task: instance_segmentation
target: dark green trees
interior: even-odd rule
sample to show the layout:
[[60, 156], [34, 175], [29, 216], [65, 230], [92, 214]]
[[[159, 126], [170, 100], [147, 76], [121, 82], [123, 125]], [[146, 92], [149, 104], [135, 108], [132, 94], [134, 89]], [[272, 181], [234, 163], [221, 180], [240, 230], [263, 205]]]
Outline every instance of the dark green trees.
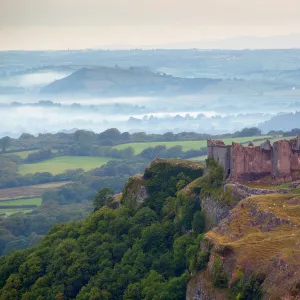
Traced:
[[7, 136], [6, 136], [0, 139], [0, 148], [2, 149], [2, 153], [5, 153], [6, 152], [8, 147], [10, 146], [11, 142], [11, 138]]
[[114, 201], [113, 194], [114, 196], [114, 191], [108, 188], [103, 188], [98, 192], [93, 201], [93, 203], [95, 207], [95, 211], [100, 209], [102, 207], [108, 204], [112, 203], [113, 199]]

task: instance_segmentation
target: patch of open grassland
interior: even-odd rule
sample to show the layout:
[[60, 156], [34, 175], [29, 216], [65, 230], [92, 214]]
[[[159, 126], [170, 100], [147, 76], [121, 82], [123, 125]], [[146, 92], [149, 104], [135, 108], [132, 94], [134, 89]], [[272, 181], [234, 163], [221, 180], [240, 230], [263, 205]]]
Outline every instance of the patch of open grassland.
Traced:
[[[181, 145], [182, 146], [184, 151], [188, 151], [188, 150], [204, 148], [208, 145], [206, 140], [202, 140], [200, 141], [183, 141], [161, 142], [151, 142], [131, 143], [123, 144], [115, 146], [112, 148], [119, 149], [124, 149], [130, 147], [131, 147], [135, 150], [135, 154], [139, 154], [140, 153], [145, 149], [149, 147], [154, 147], [160, 145], [164, 145], [168, 148], [175, 146]], [[224, 143], [229, 145], [233, 142], [244, 143], [249, 142], [255, 140], [260, 140], [262, 141], [268, 138], [270, 138], [270, 136], [254, 136], [250, 137], [234, 138], [223, 139]]]
[[1, 207], [2, 206], [16, 206], [27, 205], [31, 205], [40, 206], [42, 201], [43, 200], [39, 197], [35, 197], [37, 198], [30, 198], [12, 199], [3, 201], [0, 201], [0, 209]]
[[38, 163], [28, 164], [22, 164], [19, 169], [19, 174], [23, 175], [31, 173], [44, 172], [48, 172], [54, 175], [61, 173], [67, 170], [81, 168], [87, 171], [91, 169], [99, 167], [111, 160], [111, 158], [103, 157], [95, 157], [73, 156], [61, 156], [55, 158], [44, 161]]
[[15, 199], [26, 198], [31, 198], [40, 197], [44, 191], [48, 190], [49, 189], [54, 189], [70, 183], [72, 182], [68, 181], [65, 181], [63, 182], [58, 182], [52, 183], [42, 184], [27, 186], [18, 187], [12, 188], [0, 189], [0, 201], [5, 200]]

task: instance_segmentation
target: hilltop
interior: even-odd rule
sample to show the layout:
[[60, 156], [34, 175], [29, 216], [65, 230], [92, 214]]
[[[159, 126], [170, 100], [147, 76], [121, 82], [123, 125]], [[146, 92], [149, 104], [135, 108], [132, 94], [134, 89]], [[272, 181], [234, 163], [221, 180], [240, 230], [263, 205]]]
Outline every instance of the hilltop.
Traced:
[[220, 82], [222, 80], [199, 78], [194, 79], [175, 77], [161, 73], [155, 73], [139, 68], [134, 68], [124, 69], [117, 67], [96, 67], [92, 68], [83, 68], [76, 71], [63, 79], [57, 80], [41, 89], [41, 94], [81, 94], [103, 96], [137, 96], [141, 95], [144, 96], [151, 95], [186, 94], [199, 92], [205, 87], [212, 84]]

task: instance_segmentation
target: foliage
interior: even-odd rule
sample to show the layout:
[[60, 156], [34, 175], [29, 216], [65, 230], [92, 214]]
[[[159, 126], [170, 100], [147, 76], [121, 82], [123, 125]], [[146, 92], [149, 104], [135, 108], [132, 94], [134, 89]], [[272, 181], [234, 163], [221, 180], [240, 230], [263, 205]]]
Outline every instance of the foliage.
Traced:
[[114, 200], [113, 195], [114, 195], [114, 191], [108, 188], [103, 188], [97, 193], [93, 200], [93, 203], [95, 207], [95, 210], [99, 210], [102, 207], [109, 204]]
[[14, 250], [26, 248], [38, 243], [43, 235], [57, 222], [65, 222], [75, 220], [79, 220], [87, 216], [92, 209], [91, 204], [74, 204], [67, 206], [61, 206], [54, 203], [48, 203], [47, 205], [43, 205], [31, 212], [33, 213], [26, 214], [22, 212], [16, 213], [6, 218], [0, 219], [0, 254], [7, 254]]
[[7, 136], [6, 136], [0, 139], [0, 148], [2, 149], [2, 153], [5, 153], [10, 145], [11, 145], [11, 138]]
[[219, 288], [223, 288], [227, 287], [227, 282], [228, 280], [227, 275], [224, 269], [223, 268], [222, 263], [220, 257], [216, 257], [214, 260], [212, 267], [212, 281], [214, 286]]
[[203, 212], [199, 211], [196, 211], [193, 217], [192, 223], [192, 227], [193, 231], [199, 234], [204, 232], [205, 226], [205, 214]]
[[[183, 231], [177, 223], [176, 215], [168, 211], [165, 205], [173, 206], [177, 191], [177, 186], [181, 188], [200, 172], [189, 171], [189, 176], [183, 175], [181, 167], [175, 166], [169, 168], [164, 164], [154, 167], [159, 174], [155, 175], [154, 170], [148, 170], [147, 176], [149, 183], [149, 190], [152, 197], [157, 196], [158, 205], [154, 205], [154, 199], [133, 211], [124, 206], [114, 209], [105, 206], [98, 209], [85, 220], [71, 223], [59, 223], [53, 226], [40, 243], [30, 250], [21, 250], [0, 259], [0, 298], [9, 299], [21, 298], [26, 299], [153, 299], [185, 299], [185, 293], [191, 256], [197, 256], [198, 247], [193, 255], [191, 249], [199, 246], [201, 237], [192, 232], [188, 233]], [[96, 203], [99, 207], [104, 204], [111, 195], [111, 191], [106, 189], [99, 192]]]
[[262, 299], [263, 295], [261, 287], [263, 282], [265, 278], [264, 274], [253, 275], [250, 279], [246, 280], [243, 278], [242, 274], [240, 274], [239, 279], [233, 284], [231, 286], [229, 290], [229, 299], [232, 300], [258, 300]]

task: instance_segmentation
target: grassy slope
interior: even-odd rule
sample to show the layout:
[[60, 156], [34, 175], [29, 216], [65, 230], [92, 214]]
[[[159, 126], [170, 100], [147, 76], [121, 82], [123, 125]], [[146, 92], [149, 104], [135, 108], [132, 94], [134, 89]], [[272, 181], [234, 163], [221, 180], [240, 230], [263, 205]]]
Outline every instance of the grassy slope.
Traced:
[[[182, 146], [184, 151], [187, 151], [193, 149], [197, 149], [204, 148], [208, 145], [206, 140], [201, 140], [203, 141], [183, 141], [161, 142], [150, 142], [134, 143], [130, 143], [118, 145], [113, 147], [113, 148], [118, 149], [124, 149], [128, 147], [133, 147], [135, 151], [135, 154], [138, 154], [148, 147], [154, 147], [158, 145], [164, 145], [168, 148], [175, 146], [180, 145]], [[249, 142], [256, 139], [260, 139], [263, 140], [269, 138], [269, 136], [252, 136], [254, 137], [232, 138], [224, 139], [225, 144], [230, 144], [233, 142], [237, 142], [242, 143]]]
[[[273, 194], [271, 195], [257, 196], [246, 199], [239, 203], [237, 207], [232, 211], [230, 216], [226, 219], [215, 229], [207, 233], [206, 237], [212, 241], [213, 246], [213, 251], [222, 255], [223, 265], [228, 267], [232, 276], [231, 280], [235, 280], [239, 270], [246, 274], [250, 271], [253, 274], [261, 272], [266, 274], [266, 278], [263, 289], [270, 299], [283, 299], [286, 294], [290, 291], [297, 282], [297, 278], [300, 278], [300, 251], [299, 247], [300, 233], [300, 196], [291, 195], [280, 195]], [[228, 258], [226, 253], [229, 253]]]
[[69, 169], [74, 169], [81, 168], [86, 171], [95, 168], [99, 167], [104, 164], [113, 159], [110, 158], [98, 157], [68, 156], [62, 156], [58, 157], [38, 163], [30, 164], [25, 164], [21, 165], [18, 172], [22, 175], [39, 172], [49, 172], [53, 174], [53, 175], [61, 173]]

